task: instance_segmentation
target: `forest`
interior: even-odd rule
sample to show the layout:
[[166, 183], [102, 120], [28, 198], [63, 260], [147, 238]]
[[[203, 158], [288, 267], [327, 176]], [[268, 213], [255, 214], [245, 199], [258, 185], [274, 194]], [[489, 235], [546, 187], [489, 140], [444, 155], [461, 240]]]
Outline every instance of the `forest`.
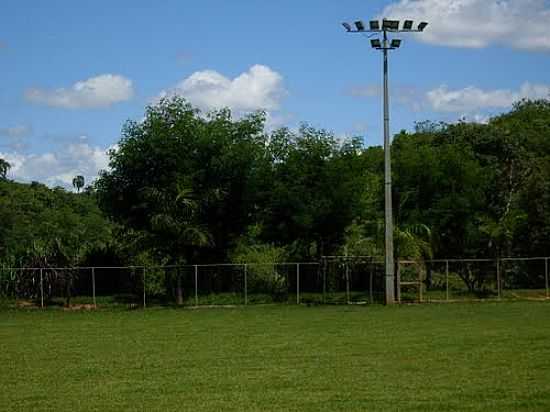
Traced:
[[[297, 131], [285, 128], [267, 132], [265, 126], [266, 115], [260, 111], [235, 120], [228, 109], [203, 114], [179, 97], [147, 107], [143, 120], [125, 122], [117, 148], [110, 153], [110, 168], [101, 172], [97, 180], [80, 190], [84, 182], [75, 179], [76, 192], [48, 187], [38, 182], [20, 183], [7, 178], [10, 165], [0, 158], [0, 267], [106, 265], [151, 265], [244, 262], [317, 261], [323, 255], [383, 256], [383, 148], [364, 146], [360, 137], [342, 140], [330, 132], [303, 124]], [[408, 259], [525, 256], [548, 256], [550, 245], [550, 100], [520, 101], [509, 112], [494, 117], [486, 124], [460, 122], [449, 124], [428, 121], [416, 124], [413, 131], [402, 131], [394, 136], [392, 147], [393, 186], [396, 256]]]

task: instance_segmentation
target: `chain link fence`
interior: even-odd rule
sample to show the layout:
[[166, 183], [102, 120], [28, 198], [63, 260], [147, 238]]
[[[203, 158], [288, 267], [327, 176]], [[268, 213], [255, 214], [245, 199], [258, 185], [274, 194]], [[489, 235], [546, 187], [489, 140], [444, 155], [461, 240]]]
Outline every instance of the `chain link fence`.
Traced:
[[534, 258], [471, 259], [444, 259], [421, 261], [399, 261], [400, 287], [399, 288], [400, 301], [440, 302], [447, 301], [467, 301], [493, 299], [550, 299], [549, 272], [549, 262], [550, 258], [546, 257]]
[[[177, 304], [192, 306], [268, 304], [361, 304], [384, 303], [384, 260], [376, 257], [336, 257], [323, 257], [320, 262], [263, 264], [220, 264], [152, 267], [85, 267], [63, 268], [0, 268], [0, 306], [41, 307], [53, 306], [88, 309], [107, 306], [140, 307]], [[421, 261], [397, 261], [396, 296], [399, 302], [446, 302], [491, 299], [550, 299], [549, 274], [549, 258], [469, 259], [444, 259]]]

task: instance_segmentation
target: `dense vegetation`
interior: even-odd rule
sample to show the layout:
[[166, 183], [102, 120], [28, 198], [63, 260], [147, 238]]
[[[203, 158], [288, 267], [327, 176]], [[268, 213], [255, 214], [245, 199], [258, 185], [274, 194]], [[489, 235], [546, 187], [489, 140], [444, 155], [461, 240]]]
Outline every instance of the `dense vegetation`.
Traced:
[[[147, 108], [143, 121], [126, 123], [117, 150], [111, 153], [110, 170], [102, 172], [94, 186], [85, 188], [81, 175], [74, 178], [77, 194], [35, 183], [28, 185], [6, 180], [7, 162], [0, 161], [0, 261], [5, 265], [171, 264], [231, 261], [315, 260], [329, 254], [381, 255], [383, 243], [383, 152], [381, 147], [364, 148], [359, 138], [340, 141], [332, 133], [305, 125], [296, 130], [282, 129], [267, 133], [264, 128], [265, 116], [260, 112], [235, 121], [227, 110], [203, 114], [177, 97]], [[494, 118], [487, 124], [460, 123], [448, 124], [426, 122], [417, 124], [414, 132], [400, 132], [393, 141], [394, 200], [396, 250], [399, 257], [487, 257], [548, 255], [550, 243], [550, 101], [521, 101], [510, 112]]]
[[107, 244], [111, 238], [111, 225], [105, 218], [97, 206], [96, 197], [91, 191], [77, 195], [58, 188], [51, 189], [37, 182], [26, 184], [0, 179], [0, 261], [6, 266], [25, 266], [40, 265], [41, 258], [43, 264], [58, 265], [76, 265], [82, 262], [90, 252]]

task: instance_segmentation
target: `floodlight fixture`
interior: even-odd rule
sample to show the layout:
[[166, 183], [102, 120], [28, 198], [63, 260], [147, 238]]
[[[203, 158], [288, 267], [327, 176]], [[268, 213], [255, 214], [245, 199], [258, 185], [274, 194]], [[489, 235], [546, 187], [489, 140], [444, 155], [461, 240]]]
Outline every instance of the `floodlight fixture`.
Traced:
[[383, 22], [382, 28], [383, 30], [394, 31], [398, 31], [399, 29], [399, 21], [397, 20], [388, 20], [384, 19]]
[[413, 25], [413, 21], [411, 20], [405, 20], [404, 22], [403, 29], [406, 30], [412, 30]]
[[399, 39], [392, 39], [390, 46], [390, 47], [395, 49], [400, 47], [402, 41]]
[[371, 41], [371, 45], [373, 48], [380, 49], [382, 46], [380, 39], [372, 39]]
[[345, 28], [347, 32], [350, 32], [352, 29], [349, 23], [345, 22], [343, 23], [342, 24], [344, 28]]
[[358, 31], [364, 31], [365, 27], [363, 22], [360, 20], [355, 22], [355, 25]]
[[427, 22], [421, 22], [418, 26], [418, 31], [424, 31], [424, 30], [428, 24]]
[[378, 20], [371, 20], [369, 23], [370, 30], [373, 31], [379, 31], [380, 29], [380, 24]]

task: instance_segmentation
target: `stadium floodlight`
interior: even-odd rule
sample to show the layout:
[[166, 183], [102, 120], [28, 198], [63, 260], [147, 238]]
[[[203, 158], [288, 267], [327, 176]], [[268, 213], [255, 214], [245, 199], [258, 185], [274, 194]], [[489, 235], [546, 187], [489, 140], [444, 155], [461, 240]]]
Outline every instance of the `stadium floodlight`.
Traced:
[[[385, 213], [385, 300], [386, 304], [395, 304], [396, 292], [393, 235], [392, 185], [391, 172], [391, 149], [389, 119], [389, 98], [388, 75], [388, 50], [394, 50], [400, 47], [402, 41], [399, 39], [392, 39], [390, 43], [388, 36], [388, 32], [392, 33], [397, 32], [422, 32], [428, 24], [427, 22], [421, 22], [418, 26], [417, 30], [412, 29], [414, 22], [408, 19], [404, 21], [403, 29], [399, 29], [399, 20], [393, 20], [383, 19], [381, 28], [379, 20], [369, 20], [369, 30], [366, 30], [362, 21], [355, 22], [356, 30], [348, 30], [349, 25], [343, 24], [348, 32], [357, 33], [361, 33], [366, 31], [375, 32], [381, 32], [383, 36], [382, 39], [371, 39], [370, 43], [372, 47], [383, 51], [383, 90], [384, 134], [384, 181]], [[400, 301], [400, 290], [398, 287], [397, 292], [397, 300]], [[396, 285], [401, 285], [398, 280]]]
[[341, 24], [343, 25], [344, 29], [345, 28], [347, 32], [351, 32], [352, 29], [349, 23], [345, 22]]
[[413, 25], [413, 21], [411, 20], [405, 20], [404, 22], [403, 29], [406, 30], [412, 30]]
[[363, 22], [359, 20], [355, 22], [355, 25], [358, 31], [364, 31], [365, 27]]
[[371, 20], [369, 23], [370, 30], [373, 31], [379, 31], [380, 29], [380, 24], [378, 20]]
[[372, 39], [371, 41], [371, 45], [373, 48], [380, 49], [382, 46], [380, 39]]
[[383, 30], [392, 31], [398, 31], [399, 29], [399, 21], [397, 20], [388, 20], [384, 19], [383, 22]]

